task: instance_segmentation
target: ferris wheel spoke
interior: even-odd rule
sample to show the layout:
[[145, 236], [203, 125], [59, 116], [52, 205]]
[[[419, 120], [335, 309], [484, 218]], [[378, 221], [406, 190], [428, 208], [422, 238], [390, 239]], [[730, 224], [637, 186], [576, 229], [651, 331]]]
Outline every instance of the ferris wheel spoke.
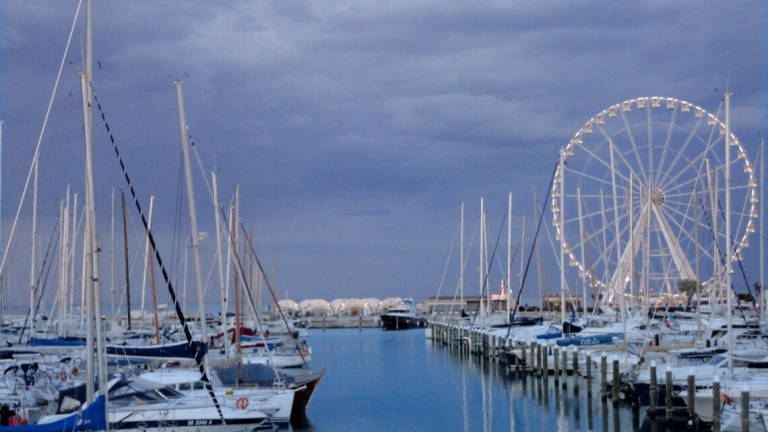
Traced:
[[689, 215], [688, 215], [673, 207], [667, 207], [665, 204], [664, 208], [669, 210], [684, 218], [696, 226], [696, 225], [707, 230], [710, 230], [710, 227], [700, 221], [696, 222], [694, 218]]
[[658, 181], [659, 184], [666, 184], [669, 173], [672, 173], [675, 166], [680, 158], [684, 153], [686, 149], [694, 137], [697, 131], [703, 120], [703, 117], [700, 117], [694, 126], [691, 130], [675, 156], [670, 164], [669, 168], [665, 170], [663, 164], [660, 168], [660, 172], [664, 173], [662, 177]]
[[[680, 245], [680, 235], [683, 234], [692, 242], [695, 244], [695, 239], [691, 235], [686, 228], [681, 225], [676, 218], [667, 217], [666, 220], [672, 221], [676, 226], [679, 230], [677, 237], [677, 241]], [[705, 250], [701, 251], [706, 255], [709, 253]], [[661, 210], [663, 214], [667, 210], [663, 208]]]
[[703, 168], [705, 164], [705, 156], [710, 153], [711, 149], [716, 145], [717, 145], [722, 138], [718, 138], [706, 147], [707, 148], [696, 156], [689, 160], [686, 158], [689, 162], [679, 170], [675, 176], [663, 183], [661, 187], [667, 190], [675, 190], [667, 186], [679, 179], [684, 174], [688, 172], [691, 168], [697, 167], [698, 177], [700, 177]]
[[647, 119], [648, 141], [648, 163], [649, 177], [652, 181], [654, 172], [653, 171], [654, 166], [653, 161], [653, 136], [652, 129], [653, 129], [651, 104], [647, 104]]
[[[590, 211], [583, 214], [582, 217], [584, 219], [589, 219], [595, 216], [601, 215], [602, 210], [596, 210], [594, 211]], [[578, 222], [579, 218], [578, 216], [574, 216], [574, 217], [567, 219], [564, 218], [564, 222], [566, 225], [570, 224], [574, 222]], [[604, 211], [612, 211], [614, 207], [606, 207]], [[617, 208], [623, 208], [626, 206], [623, 204], [619, 204]]]
[[[572, 173], [570, 174], [574, 174], [596, 181], [607, 185], [611, 185], [611, 182], [607, 180], [599, 178], [593, 175], [588, 174], [584, 172], [569, 168], [566, 168], [566, 171]], [[574, 196], [576, 195], [571, 195]]]
[[662, 149], [662, 153], [657, 167], [658, 173], [662, 173], [662, 176], [667, 175], [662, 170], [670, 144], [673, 131], [675, 127], [677, 114], [677, 107], [673, 111], [671, 120], [670, 120], [664, 145]]
[[640, 172], [642, 176], [643, 182], [648, 183], [648, 175], [641, 161], [639, 152], [634, 136], [630, 127], [625, 113], [623, 109], [620, 111], [623, 122], [625, 126], [625, 130], [628, 138], [632, 146], [633, 151], [637, 160]]
[[[604, 137], [609, 147], [613, 149], [614, 155], [618, 156], [619, 160], [624, 164], [628, 172], [632, 172], [634, 169], [630, 163], [624, 158], [624, 156], [613, 140], [601, 125], [597, 125], [597, 126], [601, 133]], [[618, 171], [618, 167], [614, 167], [616, 168], [612, 171]], [[610, 170], [610, 164], [609, 167]]]
[[[609, 170], [611, 169], [610, 164], [591, 151], [588, 147], [584, 146], [577, 147], [587, 153], [591, 156], [591, 157], [599, 162], [603, 165]], [[617, 170], [616, 175], [622, 178], [625, 182], [629, 183], [629, 178], [619, 171]]]

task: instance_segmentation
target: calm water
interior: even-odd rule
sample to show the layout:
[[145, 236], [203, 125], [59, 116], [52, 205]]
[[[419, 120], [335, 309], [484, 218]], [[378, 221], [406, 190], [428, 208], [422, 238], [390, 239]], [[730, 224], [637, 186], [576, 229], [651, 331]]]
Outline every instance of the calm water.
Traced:
[[[569, 376], [567, 392], [562, 391], [553, 378], [545, 380], [508, 373], [500, 366], [475, 356], [462, 355], [454, 349], [433, 345], [425, 337], [423, 329], [394, 332], [374, 329], [360, 331], [359, 330], [311, 330], [309, 339], [312, 349], [312, 365], [315, 370], [325, 368], [326, 372], [308, 409], [309, 425], [307, 431], [510, 431], [604, 431], [657, 430], [657, 426], [642, 422], [643, 413], [636, 413], [628, 406], [615, 410], [610, 405], [604, 409], [599, 398], [599, 387], [593, 387], [593, 399], [586, 398], [586, 381]], [[578, 397], [574, 392], [574, 382], [581, 383]]]

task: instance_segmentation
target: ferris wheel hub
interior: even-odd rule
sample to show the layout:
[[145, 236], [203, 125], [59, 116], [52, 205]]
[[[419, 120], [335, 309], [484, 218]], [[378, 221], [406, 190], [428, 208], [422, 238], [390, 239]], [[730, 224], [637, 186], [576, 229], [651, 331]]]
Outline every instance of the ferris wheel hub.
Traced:
[[652, 189], [650, 198], [652, 203], [657, 207], [662, 207], [664, 204], [666, 200], [666, 195], [664, 191], [660, 188], [657, 188], [653, 190]]

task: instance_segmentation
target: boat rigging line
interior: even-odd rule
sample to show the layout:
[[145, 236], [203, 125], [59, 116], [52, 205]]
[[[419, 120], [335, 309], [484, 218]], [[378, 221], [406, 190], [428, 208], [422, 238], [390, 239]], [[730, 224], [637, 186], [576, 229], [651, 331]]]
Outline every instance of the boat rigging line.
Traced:
[[[227, 424], [219, 403], [214, 392], [203, 361], [205, 353], [200, 351], [200, 346], [194, 343], [192, 334], [178, 300], [166, 268], [164, 264], [146, 217], [142, 209], [126, 167], [118, 148], [103, 110], [92, 83], [89, 82], [93, 95], [94, 100], [116, 156], [135, 205], [138, 212], [141, 217], [142, 223], [149, 239], [150, 245], [167, 287], [177, 315], [182, 326], [183, 331], [188, 343], [188, 348], [193, 349], [195, 361], [201, 374], [201, 380], [204, 384], [221, 420], [223, 424]], [[201, 322], [205, 325], [206, 317], [200, 317]]]
[[[559, 165], [559, 161], [557, 162], [553, 170], [547, 192], [543, 201], [542, 211], [541, 211], [532, 243], [531, 251], [528, 255], [524, 273], [521, 279], [520, 287], [516, 298], [515, 305], [505, 337], [505, 341], [509, 338], [509, 334], [512, 327], [516, 313], [519, 308], [519, 303], [524, 285], [532, 259], [536, 243], [540, 230], [545, 212], [546, 212], [546, 205], [549, 199], [550, 194], [555, 177], [555, 174]], [[524, 250], [524, 244], [523, 246], [523, 252]]]
[[[53, 241], [58, 230], [58, 216], [54, 222], [54, 224], [45, 253], [34, 288], [35, 292], [37, 292], [39, 287], [40, 294], [37, 298], [37, 302], [35, 310], [39, 312], [39, 306], [45, 290], [51, 266], [46, 266], [50, 254], [54, 253], [59, 243]], [[18, 344], [22, 343], [23, 336], [26, 330], [28, 322], [30, 319], [34, 320], [34, 316], [30, 318], [31, 307], [28, 305], [24, 323], [19, 334], [19, 339]], [[45, 276], [41, 287], [40, 282], [43, 277], [44, 269], [45, 271]], [[30, 338], [34, 337], [34, 335], [30, 334]]]
[[[474, 313], [471, 325], [474, 325], [482, 300], [484, 294], [487, 286], [487, 283], [491, 268], [492, 268], [497, 248], [501, 237], [500, 237], [502, 232], [508, 216], [506, 211], [500, 227], [497, 234], [497, 238], [492, 252], [487, 271], [486, 271], [481, 290], [480, 297], [479, 301]], [[490, 303], [488, 306], [490, 312]]]

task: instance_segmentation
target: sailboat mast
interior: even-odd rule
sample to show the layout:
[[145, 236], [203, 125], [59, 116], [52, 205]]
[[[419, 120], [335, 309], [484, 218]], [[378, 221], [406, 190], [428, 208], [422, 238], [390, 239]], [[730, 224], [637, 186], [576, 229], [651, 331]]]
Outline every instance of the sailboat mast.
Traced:
[[582, 277], [582, 311], [583, 317], [586, 321], [587, 315], [587, 273], [584, 254], [584, 250], [586, 246], [585, 241], [585, 229], [583, 219], [581, 193], [581, 189], [577, 187], [577, 194], [580, 235], [581, 241], [580, 253], [581, 263], [584, 268], [581, 275]]
[[485, 315], [485, 311], [483, 305], [483, 293], [482, 291], [484, 275], [484, 258], [483, 253], [484, 249], [483, 247], [485, 239], [484, 236], [484, 218], [484, 200], [481, 196], [480, 203], [480, 240], [479, 244], [480, 250], [479, 257], [480, 261], [479, 276], [480, 294], [479, 298], [480, 306], [480, 314], [482, 319]]
[[219, 209], [217, 178], [215, 172], [211, 172], [212, 183], [216, 232], [217, 256], [217, 260], [219, 276], [221, 303], [221, 331], [224, 340], [225, 354], [229, 356], [230, 346], [229, 339], [227, 336], [227, 314], [228, 308], [227, 299], [228, 293], [224, 278], [221, 239], [221, 221]]
[[565, 284], [565, 240], [564, 236], [565, 186], [564, 182], [565, 180], [564, 171], [566, 150], [562, 149], [560, 153], [559, 169], [560, 175], [560, 212], [559, 216], [560, 232], [560, 238], [561, 242], [560, 247], [560, 275], [561, 325], [565, 323]]
[[731, 280], [732, 258], [731, 233], [731, 193], [730, 189], [731, 185], [730, 170], [730, 147], [731, 143], [730, 130], [730, 98], [732, 94], [726, 90], [725, 95], [725, 115], [726, 119], [725, 126], [726, 130], [725, 137], [724, 179], [725, 181], [725, 219], [726, 262], [725, 275], [726, 279], [725, 284], [727, 314], [728, 338], [728, 362], [729, 376], [733, 377], [733, 357], [732, 353], [734, 348], [733, 343], [734, 341], [732, 329], [732, 298]]
[[[93, 81], [92, 75], [93, 53], [93, 23], [92, 0], [88, 0], [87, 6], [86, 71], [81, 76], [81, 83], [84, 100], [83, 106], [85, 126], [86, 190], [86, 223], [88, 234], [85, 238], [88, 243], [89, 266], [88, 267], [89, 285], [87, 290], [90, 303], [87, 314], [89, 323], [88, 330], [91, 335], [88, 340], [92, 344], [93, 328], [96, 332], [96, 345], [99, 388], [103, 391], [107, 388], [105, 355], [102, 334], [100, 303], [99, 272], [97, 252], [98, 251], [96, 230], [95, 195], [92, 143], [92, 103], [93, 97], [91, 85]], [[88, 351], [88, 359], [93, 357], [92, 351]], [[89, 385], [90, 392], [92, 401], [93, 391]], [[94, 375], [89, 375], [90, 381]]]
[[189, 147], [187, 136], [187, 127], [185, 118], [185, 114], [181, 80], [175, 80], [178, 103], [181, 140], [183, 155], [190, 221], [194, 267], [198, 300], [199, 315], [201, 331], [201, 337], [204, 342], [208, 340], [204, 299], [200, 266], [199, 247], [199, 237], [195, 205], [194, 191], [192, 183], [192, 176]]
[[125, 274], [126, 292], [127, 318], [127, 328], [130, 332], [132, 328], [130, 289], [129, 264], [128, 248], [127, 229], [127, 224], [126, 205], [124, 191], [121, 190], [122, 211], [123, 223], [124, 251]]
[[36, 290], [35, 283], [36, 251], [37, 223], [37, 203], [38, 181], [38, 172], [39, 158], [36, 158], [34, 163], [33, 182], [32, 224], [32, 238], [30, 264], [30, 321], [29, 338], [35, 337], [35, 314], [36, 316], [35, 305]]
[[459, 284], [460, 298], [460, 302], [462, 310], [464, 309], [464, 202], [461, 202], [460, 221], [460, 279]]
[[[0, 120], [0, 244], [2, 244], [2, 136], [3, 120]], [[0, 295], [0, 325], [3, 321], [4, 309], [4, 297]], [[0, 274], [0, 293], [4, 292], [3, 291], [3, 284], [4, 274]], [[2, 251], [0, 251], [0, 261], [2, 258]]]
[[760, 227], [759, 232], [760, 280], [760, 286], [761, 290], [759, 294], [761, 301], [761, 321], [764, 332], [766, 327], [766, 307], [768, 307], [768, 299], [766, 299], [766, 295], [768, 292], [765, 287], [764, 266], [765, 261], [764, 256], [764, 211], [765, 207], [764, 200], [764, 171], [765, 157], [764, 153], [765, 141], [763, 138], [761, 141], [760, 158], [760, 202], [759, 219]]
[[[148, 268], [148, 261], [150, 257], [150, 253], [149, 249], [150, 245], [149, 237], [148, 234], [145, 242], [144, 259], [144, 269], [142, 277], [141, 294], [140, 310], [141, 318], [140, 318], [143, 325], [143, 321], [145, 312], [145, 301], [146, 283]], [[151, 229], [151, 225], [152, 217], [154, 196], [150, 196], [149, 212], [148, 217], [148, 229]]]
[[[508, 221], [507, 249], [506, 290], [506, 310], [507, 320], [509, 321], [510, 316], [510, 312], [511, 272], [511, 249], [512, 233], [511, 235], [512, 227], [512, 218], [511, 214], [512, 208], [512, 193], [511, 190], [508, 194]], [[523, 254], [524, 250], [521, 254]]]
[[114, 216], [115, 208], [115, 189], [114, 186], [111, 190], [111, 201], [110, 224], [110, 267], [111, 275], [110, 282], [111, 286], [110, 293], [110, 310], [113, 320], [115, 312], [114, 306], [115, 284], [115, 272], [114, 267], [115, 263], [114, 259], [115, 255], [114, 251], [115, 239], [115, 220]]

